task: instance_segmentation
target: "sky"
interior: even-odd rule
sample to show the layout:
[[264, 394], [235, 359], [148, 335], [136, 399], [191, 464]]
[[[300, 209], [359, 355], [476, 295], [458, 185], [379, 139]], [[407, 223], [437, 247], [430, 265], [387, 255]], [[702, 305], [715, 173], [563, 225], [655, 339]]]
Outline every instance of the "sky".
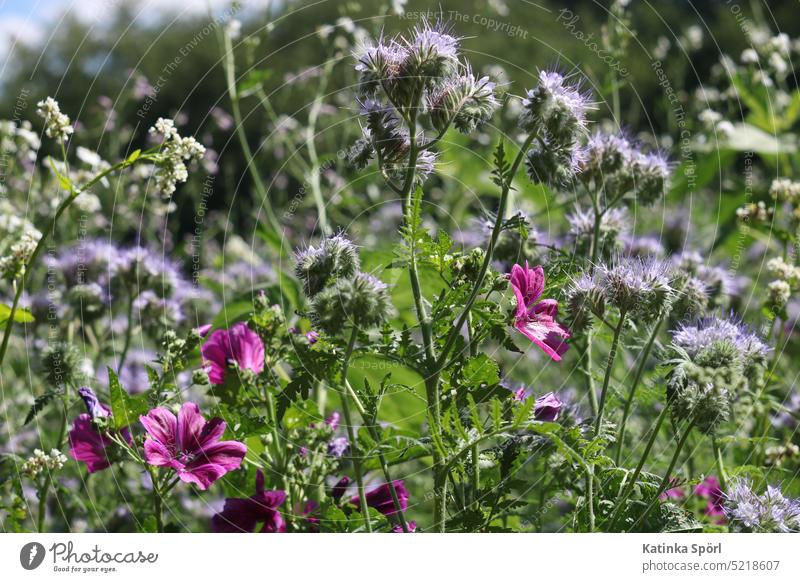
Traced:
[[[71, 12], [87, 22], [101, 23], [102, 19], [114, 6], [127, 1], [134, 2], [142, 14], [181, 11], [196, 13], [207, 12], [210, 6], [215, 9], [221, 9], [229, 6], [232, 0], [0, 0], [0, 76], [13, 55], [15, 42], [34, 43], [44, 40], [66, 11]], [[254, 8], [265, 4], [271, 0], [240, 0], [248, 8]]]

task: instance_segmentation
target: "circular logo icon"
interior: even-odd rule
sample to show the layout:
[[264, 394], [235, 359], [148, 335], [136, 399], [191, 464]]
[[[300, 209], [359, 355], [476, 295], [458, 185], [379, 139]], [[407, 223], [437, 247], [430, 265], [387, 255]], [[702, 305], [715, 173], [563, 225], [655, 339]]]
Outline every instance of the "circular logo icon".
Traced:
[[33, 570], [41, 565], [45, 557], [45, 549], [43, 545], [37, 542], [30, 542], [23, 546], [20, 552], [20, 562], [23, 568], [27, 570]]

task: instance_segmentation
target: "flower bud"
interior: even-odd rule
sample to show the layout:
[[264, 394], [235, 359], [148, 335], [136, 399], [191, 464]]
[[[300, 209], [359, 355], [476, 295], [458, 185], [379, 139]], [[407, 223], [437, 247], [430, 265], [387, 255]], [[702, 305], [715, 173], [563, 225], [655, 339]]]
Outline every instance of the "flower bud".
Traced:
[[305, 293], [310, 299], [317, 294], [332, 280], [352, 277], [358, 270], [360, 262], [358, 252], [355, 246], [347, 237], [340, 233], [323, 240], [319, 247], [310, 246], [306, 249], [295, 252], [295, 271], [297, 276], [303, 283]]
[[314, 326], [332, 334], [340, 334], [348, 324], [364, 329], [370, 329], [381, 325], [391, 317], [393, 310], [387, 285], [371, 275], [359, 272], [353, 279], [340, 279], [333, 285], [327, 287], [313, 297], [311, 315]]

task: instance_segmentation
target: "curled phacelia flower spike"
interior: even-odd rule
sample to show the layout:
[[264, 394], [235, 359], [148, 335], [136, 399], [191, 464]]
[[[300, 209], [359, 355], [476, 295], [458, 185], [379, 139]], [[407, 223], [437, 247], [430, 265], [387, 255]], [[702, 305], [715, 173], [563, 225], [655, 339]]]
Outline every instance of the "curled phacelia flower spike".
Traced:
[[673, 348], [677, 363], [668, 376], [667, 391], [673, 414], [676, 418], [691, 421], [701, 431], [708, 434], [715, 432], [730, 412], [733, 402], [748, 390], [752, 391], [762, 385], [768, 348], [756, 335], [740, 322], [714, 317], [703, 319], [692, 325], [683, 325], [673, 333]]
[[153, 135], [161, 136], [163, 141], [156, 165], [155, 180], [156, 186], [165, 196], [169, 196], [175, 191], [177, 183], [184, 183], [188, 178], [187, 161], [199, 161], [205, 153], [205, 148], [192, 137], [181, 137], [175, 127], [174, 121], [160, 117], [149, 131]]
[[691, 276], [680, 277], [676, 277], [674, 285], [676, 292], [676, 297], [672, 306], [671, 316], [677, 320], [681, 320], [687, 318], [696, 318], [705, 314], [708, 308], [709, 302], [709, 297], [707, 292], [705, 283], [697, 277]]
[[604, 294], [608, 303], [627, 313], [631, 316], [646, 319], [656, 319], [670, 307], [674, 294], [671, 283], [668, 263], [655, 259], [643, 259], [626, 257], [618, 260], [613, 267], [601, 266], [601, 277]]
[[763, 533], [788, 533], [800, 531], [800, 501], [785, 497], [778, 487], [768, 486], [766, 491], [760, 495], [755, 492], [752, 482], [747, 479], [738, 479], [731, 486], [724, 499], [724, 511], [733, 531]]
[[535, 142], [526, 154], [526, 170], [532, 181], [545, 184], [553, 188], [562, 188], [569, 185], [575, 178], [584, 156], [584, 149], [571, 145], [562, 145], [545, 138]]
[[66, 141], [70, 135], [74, 133], [74, 129], [68, 116], [61, 112], [58, 102], [51, 97], [47, 97], [46, 99], [37, 103], [37, 114], [45, 120], [45, 131], [48, 137], [62, 141]]
[[662, 198], [668, 186], [670, 175], [669, 164], [665, 157], [657, 153], [640, 153], [633, 157], [633, 174], [636, 199], [639, 204], [650, 206]]
[[313, 298], [311, 308], [311, 318], [315, 327], [332, 334], [340, 333], [348, 324], [366, 330], [380, 326], [390, 318], [394, 311], [387, 285], [375, 277], [365, 273], [357, 273], [353, 278], [340, 278], [335, 284], [326, 287]]
[[570, 319], [570, 329], [575, 332], [585, 329], [591, 325], [593, 320], [593, 315], [603, 316], [605, 309], [605, 298], [604, 291], [596, 272], [592, 274], [585, 273], [573, 281], [567, 292], [567, 309]]
[[492, 115], [499, 105], [494, 91], [495, 83], [491, 82], [487, 76], [477, 79], [468, 69], [464, 74], [452, 77], [444, 81], [428, 98], [428, 107], [433, 125], [439, 132], [443, 131], [451, 124], [460, 132], [464, 134], [472, 133], [475, 129], [490, 119]]
[[339, 278], [352, 278], [358, 271], [360, 263], [357, 247], [343, 234], [338, 234], [323, 240], [318, 247], [310, 246], [295, 253], [295, 272], [298, 278], [302, 281], [305, 293], [309, 298], [313, 298], [330, 282]]
[[[600, 258], [608, 259], [621, 250], [623, 242], [622, 237], [628, 232], [630, 219], [627, 208], [611, 208], [603, 213], [600, 219], [598, 245], [602, 252], [598, 254]], [[577, 207], [566, 218], [569, 225], [569, 237], [574, 243], [577, 251], [589, 255], [594, 232], [595, 214], [592, 208], [584, 209]]]
[[406, 42], [407, 57], [401, 67], [401, 74], [422, 79], [424, 84], [431, 86], [439, 79], [453, 74], [458, 66], [459, 38], [451, 34], [446, 24], [440, 23], [433, 24], [426, 22], [415, 28], [413, 38]]
[[52, 388], [60, 388], [66, 385], [73, 385], [80, 384], [85, 375], [82, 368], [84, 361], [80, 351], [73, 345], [63, 342], [54, 342], [46, 347], [42, 355], [42, 365], [45, 379]]
[[633, 152], [631, 143], [624, 135], [601, 132], [596, 132], [588, 139], [585, 149], [585, 155], [580, 168], [580, 174], [583, 181], [593, 181], [598, 184], [602, 183], [613, 174], [623, 169], [624, 165], [630, 161]]
[[523, 108], [519, 118], [519, 125], [524, 131], [548, 137], [555, 143], [565, 145], [574, 143], [579, 133], [585, 132], [587, 125], [587, 113], [591, 106], [590, 95], [581, 92], [576, 84], [570, 84], [567, 78], [555, 71], [540, 71], [538, 85], [527, 92], [527, 96], [523, 101]]

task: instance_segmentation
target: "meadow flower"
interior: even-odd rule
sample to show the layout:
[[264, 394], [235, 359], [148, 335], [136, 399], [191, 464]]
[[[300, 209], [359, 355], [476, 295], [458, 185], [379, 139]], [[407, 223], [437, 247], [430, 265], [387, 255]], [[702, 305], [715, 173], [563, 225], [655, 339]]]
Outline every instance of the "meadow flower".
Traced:
[[49, 454], [44, 453], [41, 449], [35, 449], [33, 456], [27, 459], [21, 466], [21, 472], [34, 479], [40, 474], [45, 471], [49, 472], [53, 471], [57, 471], [63, 468], [68, 459], [57, 449], [52, 449]]
[[690, 357], [694, 357], [703, 350], [718, 342], [725, 342], [730, 344], [736, 349], [736, 356], [743, 360], [754, 361], [760, 361], [764, 359], [769, 351], [769, 347], [746, 325], [736, 318], [728, 319], [713, 316], [700, 319], [692, 324], [683, 324], [674, 332], [673, 337], [674, 342], [686, 351]]
[[50, 137], [65, 142], [74, 131], [73, 127], [68, 116], [61, 112], [58, 102], [51, 97], [47, 97], [46, 99], [37, 103], [37, 114], [45, 120], [45, 133]]
[[[80, 414], [73, 422], [73, 426], [68, 436], [70, 447], [70, 456], [77, 461], [85, 463], [90, 474], [105, 469], [113, 462], [105, 450], [115, 443], [106, 432], [98, 427], [98, 421], [101, 423], [111, 417], [111, 410], [107, 405], [100, 403], [95, 393], [89, 387], [81, 387], [78, 392], [87, 409], [87, 413]], [[122, 438], [131, 445], [133, 441], [128, 428], [123, 428], [119, 432]]]
[[325, 420], [325, 424], [329, 427], [331, 431], [335, 431], [338, 427], [340, 422], [340, 415], [336, 410]]
[[228, 330], [215, 330], [201, 347], [201, 354], [212, 384], [223, 384], [230, 365], [234, 363], [242, 370], [250, 370], [257, 374], [262, 372], [264, 368], [264, 345], [257, 333], [249, 329], [246, 323], [241, 322], [234, 325]]
[[761, 533], [787, 533], [800, 531], [800, 501], [786, 498], [778, 487], [768, 486], [766, 491], [760, 495], [754, 491], [752, 482], [747, 479], [739, 479], [731, 485], [729, 492], [725, 495], [724, 512], [730, 521], [732, 529], [739, 531], [745, 531]]
[[554, 144], [569, 145], [574, 143], [578, 134], [587, 131], [587, 112], [591, 108], [590, 95], [581, 92], [576, 84], [571, 84], [559, 71], [539, 71], [538, 85], [533, 89], [528, 90], [519, 119], [519, 126], [526, 132], [550, 138]]
[[716, 477], [711, 475], [706, 478], [694, 488], [694, 495], [708, 500], [706, 505], [705, 514], [710, 517], [719, 517], [725, 515], [724, 506], [725, 496]]
[[328, 454], [338, 458], [343, 456], [349, 449], [349, 440], [345, 437], [336, 437], [331, 440], [328, 444], [327, 449]]
[[335, 483], [331, 489], [331, 497], [335, 502], [339, 502], [344, 495], [351, 481], [349, 477], [344, 476]]
[[310, 299], [318, 293], [329, 283], [339, 278], [351, 278], [358, 272], [360, 265], [358, 250], [351, 240], [343, 234], [337, 234], [322, 240], [318, 247], [310, 244], [307, 248], [295, 251], [295, 274], [303, 284], [305, 293]]
[[464, 74], [447, 79], [428, 97], [428, 108], [430, 112], [432, 124], [439, 131], [443, 131], [450, 124], [463, 134], [469, 134], [490, 118], [500, 104], [494, 94], [495, 84], [486, 76], [477, 79], [468, 69]]
[[[417, 522], [414, 520], [412, 520], [407, 522], [408, 529], [408, 533], [415, 533], [417, 526]], [[395, 524], [392, 528], [392, 533], [404, 533], [404, 530], [401, 524]]]
[[394, 311], [387, 285], [372, 275], [360, 272], [350, 279], [340, 279], [333, 285], [327, 287], [314, 297], [311, 307], [311, 318], [314, 326], [330, 334], [340, 333], [349, 324], [365, 329], [377, 327], [387, 321]]
[[[384, 515], [389, 516], [395, 515], [397, 512], [392, 496], [389, 483], [385, 483], [366, 493], [366, 497], [367, 505], [375, 509]], [[408, 505], [409, 494], [404, 484], [403, 480], [394, 480], [391, 486], [393, 487], [401, 508], [404, 513]], [[350, 499], [350, 503], [357, 506], [360, 498], [356, 495]]]
[[669, 308], [674, 294], [669, 274], [669, 264], [654, 258], [643, 259], [630, 257], [624, 257], [617, 260], [616, 264], [612, 266], [602, 265], [600, 269], [601, 275], [601, 284], [606, 302], [635, 317], [646, 318], [656, 318]]
[[282, 533], [286, 532], [286, 526], [278, 509], [286, 499], [286, 492], [278, 490], [264, 490], [264, 476], [261, 470], [256, 471], [256, 493], [248, 498], [227, 498], [222, 511], [213, 516], [211, 524], [212, 531], [216, 533], [253, 533], [259, 524], [263, 523], [259, 533]]
[[156, 188], [161, 191], [163, 195], [168, 196], [174, 192], [178, 183], [186, 182], [188, 178], [188, 170], [185, 162], [202, 160], [206, 149], [192, 137], [181, 137], [176, 129], [174, 120], [159, 118], [149, 132], [152, 136], [160, 136], [162, 141], [159, 158], [156, 164], [155, 179]]
[[531, 270], [526, 260], [524, 269], [521, 265], [514, 265], [509, 276], [511, 285], [514, 291], [517, 303], [514, 320], [514, 327], [538, 346], [551, 358], [556, 361], [560, 361], [562, 356], [569, 347], [564, 340], [570, 337], [570, 332], [556, 321], [558, 305], [554, 299], [540, 299], [545, 283], [544, 270], [539, 266]]
[[162, 407], [156, 408], [139, 418], [147, 433], [144, 448], [145, 459], [149, 464], [160, 467], [170, 467], [176, 471], [180, 480], [187, 483], [194, 483], [202, 490], [207, 489], [210, 485], [229, 471], [236, 469], [240, 466], [247, 450], [245, 445], [237, 441], [220, 441], [227, 424], [221, 419], [216, 417], [208, 421], [202, 416], [196, 404], [184, 403], [179, 411], [177, 418], [173, 413]]
[[553, 422], [557, 420], [562, 406], [562, 401], [552, 392], [550, 392], [536, 399], [534, 410], [534, 419], [547, 422]]

